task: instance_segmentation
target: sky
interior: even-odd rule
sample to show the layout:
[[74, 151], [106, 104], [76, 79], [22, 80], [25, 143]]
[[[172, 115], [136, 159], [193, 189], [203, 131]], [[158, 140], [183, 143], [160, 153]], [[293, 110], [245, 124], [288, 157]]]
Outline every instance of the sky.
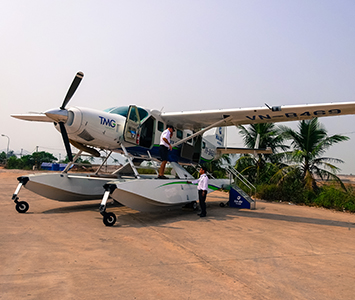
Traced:
[[[76, 1], [13, 0], [1, 2], [0, 19], [0, 97], [1, 101], [0, 120], [0, 133], [9, 137], [0, 136], [0, 151], [6, 150], [9, 141], [9, 148], [17, 153], [24, 152], [47, 151], [63, 159], [65, 152], [61, 137], [52, 124], [21, 121], [10, 117], [11, 114], [46, 111], [60, 106], [76, 73], [81, 70], [85, 76], [69, 105], [102, 109], [133, 104], [169, 112], [195, 110], [229, 108], [270, 106], [355, 101], [355, 2], [351, 0], [315, 0], [311, 1], [259, 0], [184, 0]], [[319, 119], [330, 135], [341, 134], [349, 136], [350, 140], [334, 146], [323, 155], [343, 159], [344, 164], [338, 164], [342, 174], [355, 174], [355, 161], [352, 155], [355, 148], [355, 115]], [[235, 128], [229, 128], [228, 133], [228, 146], [243, 147], [243, 142]], [[282, 123], [296, 130], [297, 122]]]

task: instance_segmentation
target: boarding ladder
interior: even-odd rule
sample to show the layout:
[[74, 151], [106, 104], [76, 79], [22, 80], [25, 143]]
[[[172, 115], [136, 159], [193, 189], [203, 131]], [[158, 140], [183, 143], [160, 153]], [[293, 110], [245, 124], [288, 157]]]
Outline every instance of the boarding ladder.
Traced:
[[149, 167], [139, 166], [139, 168], [144, 169], [151, 169], [155, 170], [156, 174], [158, 174], [159, 165], [159, 161], [151, 156], [151, 155], [148, 149], [147, 152], [147, 157], [135, 156], [130, 154], [122, 144], [121, 147], [127, 160], [127, 163], [125, 164], [120, 168], [113, 173], [115, 174], [126, 173], [132, 173], [136, 178], [140, 178], [139, 174], [136, 167], [134, 160], [143, 161], [151, 161], [153, 166]]
[[231, 181], [230, 188], [231, 186], [230, 193], [229, 202], [229, 206], [233, 207], [246, 208], [255, 209], [256, 205], [256, 201], [253, 199], [236, 184], [237, 180], [240, 180], [245, 186], [249, 188], [250, 194], [254, 194], [254, 198], [256, 194], [256, 188], [253, 184], [249, 182], [247, 178], [245, 177], [232, 166], [228, 164], [226, 164], [223, 166], [228, 173], [229, 173]]

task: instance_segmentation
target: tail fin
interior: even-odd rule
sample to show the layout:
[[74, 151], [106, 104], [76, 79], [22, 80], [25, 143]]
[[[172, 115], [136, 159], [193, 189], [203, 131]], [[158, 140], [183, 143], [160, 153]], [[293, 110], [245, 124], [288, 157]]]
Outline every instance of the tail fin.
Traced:
[[212, 128], [205, 136], [204, 134], [204, 139], [210, 143], [215, 147], [217, 148], [220, 147], [224, 147], [225, 145], [225, 141], [226, 127], [216, 127], [214, 134]]
[[215, 133], [215, 143], [217, 147], [224, 147], [225, 145], [225, 139], [226, 127], [217, 127]]

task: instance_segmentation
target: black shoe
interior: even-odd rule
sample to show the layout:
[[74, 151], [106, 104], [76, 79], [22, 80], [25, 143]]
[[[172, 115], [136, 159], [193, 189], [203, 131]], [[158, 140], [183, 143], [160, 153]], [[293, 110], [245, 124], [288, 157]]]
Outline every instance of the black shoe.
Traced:
[[202, 217], [206, 217], [206, 214], [200, 214], [202, 213], [198, 214], [198, 216]]
[[168, 177], [167, 177], [163, 175], [164, 176], [158, 176], [158, 179], [168, 179]]

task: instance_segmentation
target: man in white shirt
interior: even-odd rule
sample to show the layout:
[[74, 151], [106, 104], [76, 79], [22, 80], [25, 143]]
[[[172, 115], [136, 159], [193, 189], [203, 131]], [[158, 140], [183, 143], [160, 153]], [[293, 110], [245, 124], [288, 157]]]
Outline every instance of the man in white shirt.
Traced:
[[159, 171], [158, 179], [167, 179], [167, 178], [164, 174], [166, 164], [168, 160], [169, 151], [170, 149], [171, 152], [172, 148], [170, 141], [170, 137], [171, 138], [174, 131], [175, 131], [173, 126], [169, 125], [168, 125], [167, 129], [161, 134], [159, 151], [162, 162]]
[[206, 217], [206, 199], [208, 187], [208, 177], [206, 173], [207, 171], [205, 167], [201, 167], [200, 172], [199, 170], [200, 175], [199, 179], [192, 181], [193, 184], [198, 183], [197, 190], [198, 188], [199, 204], [201, 209], [201, 213], [198, 215], [201, 217]]

